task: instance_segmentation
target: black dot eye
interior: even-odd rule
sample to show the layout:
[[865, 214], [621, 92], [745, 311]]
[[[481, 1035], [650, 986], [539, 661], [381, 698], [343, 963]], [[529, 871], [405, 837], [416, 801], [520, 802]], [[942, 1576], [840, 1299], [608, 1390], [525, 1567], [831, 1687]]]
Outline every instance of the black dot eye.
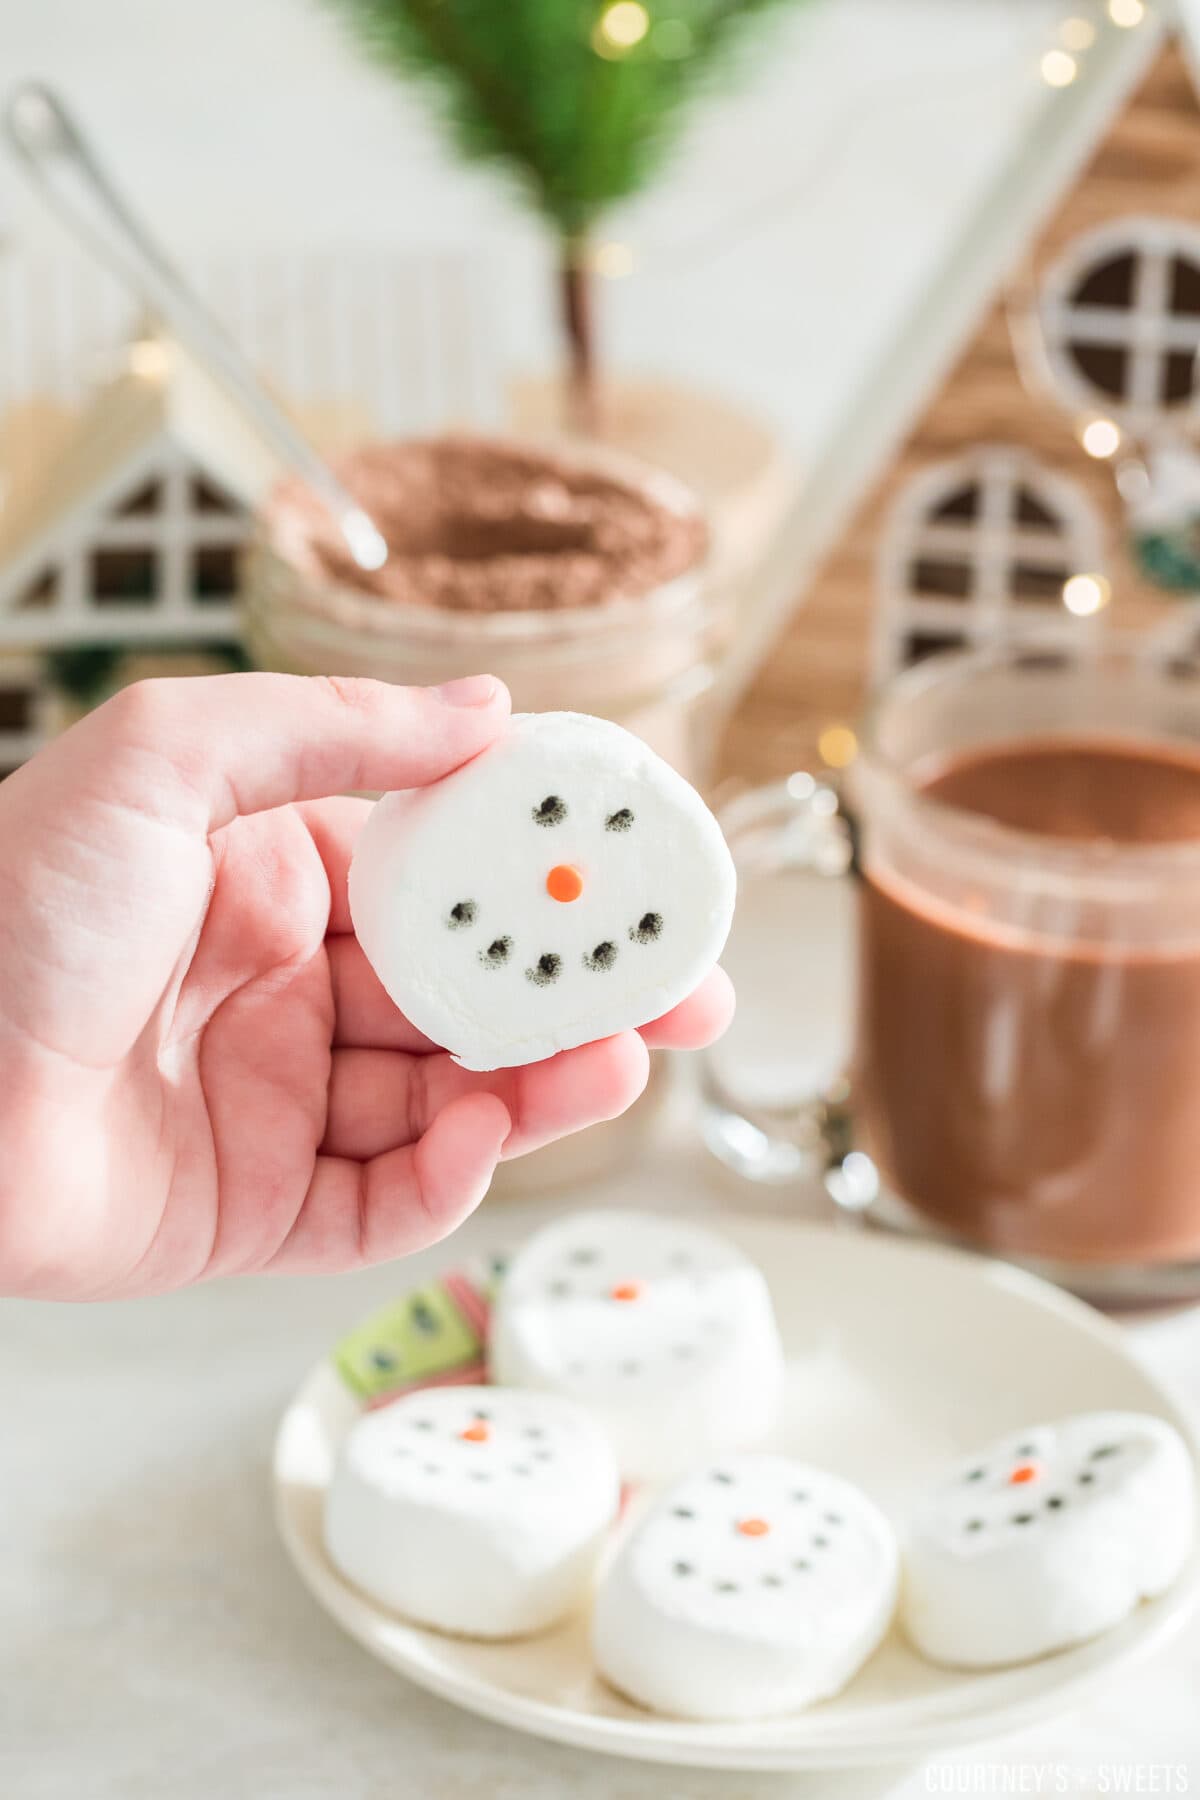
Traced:
[[966, 1475], [965, 1480], [972, 1483], [980, 1481], [984, 1478], [986, 1472], [984, 1468], [979, 1467], [972, 1470]]
[[720, 1471], [713, 1471], [711, 1478], [714, 1482], [724, 1485], [733, 1485], [733, 1477], [729, 1473]]
[[485, 1422], [489, 1421], [491, 1416], [488, 1411], [480, 1409], [475, 1409], [472, 1414], [473, 1418], [478, 1421]]
[[1047, 1498], [1045, 1504], [1048, 1509], [1056, 1510], [1060, 1509], [1066, 1504], [1062, 1496], [1054, 1495]]
[[1031, 1457], [1035, 1455], [1037, 1451], [1037, 1445], [1027, 1442], [1017, 1446], [1015, 1454], [1022, 1457]]
[[625, 832], [631, 829], [634, 822], [634, 815], [630, 808], [625, 807], [614, 812], [606, 818], [605, 827], [607, 831]]
[[480, 961], [486, 966], [498, 967], [507, 962], [512, 950], [512, 941], [510, 937], [506, 936], [493, 940], [480, 954]]
[[794, 1502], [801, 1503], [806, 1503], [810, 1497], [808, 1490], [798, 1489], [792, 1491], [791, 1498]]
[[443, 1323], [425, 1300], [417, 1298], [410, 1306], [410, 1317], [414, 1326], [422, 1333], [430, 1336], [439, 1334]]
[[381, 1371], [389, 1371], [395, 1367], [397, 1359], [390, 1351], [378, 1348], [371, 1351], [369, 1360], [374, 1368]]
[[676, 1561], [673, 1565], [673, 1573], [679, 1577], [686, 1577], [693, 1573], [693, 1565], [683, 1561]]
[[654, 941], [661, 935], [663, 924], [662, 915], [655, 912], [647, 912], [641, 917], [636, 926], [630, 928], [629, 935], [632, 940], [643, 944]]
[[472, 900], [463, 900], [452, 906], [448, 915], [447, 922], [450, 929], [455, 930], [470, 926], [475, 920], [477, 913], [476, 903]]
[[1104, 1444], [1097, 1447], [1091, 1451], [1089, 1460], [1096, 1461], [1108, 1458], [1118, 1453], [1120, 1447], [1115, 1444]]
[[678, 1506], [672, 1509], [673, 1516], [682, 1519], [692, 1519], [695, 1515], [693, 1509], [685, 1506]]
[[545, 797], [531, 812], [534, 823], [543, 826], [557, 826], [567, 817], [567, 807], [559, 796], [552, 794]]
[[545, 953], [539, 957], [537, 965], [526, 970], [526, 978], [536, 985], [545, 986], [552, 984], [558, 977], [562, 966], [561, 957], [554, 953]]
[[592, 951], [584, 957], [585, 966], [593, 970], [602, 971], [610, 969], [615, 962], [617, 955], [617, 948], [611, 941], [605, 940], [596, 945]]

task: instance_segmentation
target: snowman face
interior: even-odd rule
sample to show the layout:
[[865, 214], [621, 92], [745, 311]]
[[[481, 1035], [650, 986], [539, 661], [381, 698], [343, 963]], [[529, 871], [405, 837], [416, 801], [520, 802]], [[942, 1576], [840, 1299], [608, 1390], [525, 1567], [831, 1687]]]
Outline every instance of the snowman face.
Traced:
[[346, 1447], [347, 1461], [369, 1478], [375, 1488], [412, 1503], [461, 1512], [519, 1515], [532, 1506], [545, 1510], [571, 1506], [582, 1482], [611, 1487], [614, 1512], [618, 1493], [611, 1455], [600, 1433], [586, 1414], [556, 1397], [477, 1387], [431, 1389], [413, 1394], [357, 1421]]
[[734, 1248], [709, 1232], [653, 1215], [608, 1211], [573, 1214], [544, 1229], [514, 1259], [504, 1284], [503, 1305], [509, 1316], [521, 1315], [525, 1349], [545, 1376], [582, 1393], [636, 1393], [649, 1384], [678, 1387], [729, 1355], [730, 1345], [768, 1303], [759, 1272]]
[[1003, 1440], [961, 1465], [927, 1502], [919, 1520], [925, 1535], [939, 1539], [962, 1556], [974, 1556], [1040, 1541], [1046, 1531], [1062, 1530], [1098, 1504], [1119, 1494], [1162, 1454], [1162, 1445], [1134, 1415], [1081, 1415], [1056, 1425], [1037, 1425]]
[[674, 1487], [640, 1529], [629, 1548], [635, 1582], [659, 1610], [688, 1623], [770, 1642], [796, 1642], [819, 1638], [824, 1621], [878, 1608], [895, 1586], [897, 1555], [891, 1527], [864, 1494], [837, 1476], [782, 1457], [750, 1455], [716, 1463]]
[[[388, 797], [371, 817], [355, 860], [373, 871], [352, 876], [351, 897], [359, 936], [390, 994], [419, 1026], [474, 1068], [526, 1061], [651, 1019], [684, 997], [719, 956], [732, 914], [734, 880], [730, 858], [716, 823], [693, 790], [631, 735], [603, 721], [553, 713], [516, 719], [504, 740], [420, 796]], [[398, 835], [394, 857], [372, 845], [391, 819]], [[382, 890], [375, 900], [364, 894], [368, 884]]]

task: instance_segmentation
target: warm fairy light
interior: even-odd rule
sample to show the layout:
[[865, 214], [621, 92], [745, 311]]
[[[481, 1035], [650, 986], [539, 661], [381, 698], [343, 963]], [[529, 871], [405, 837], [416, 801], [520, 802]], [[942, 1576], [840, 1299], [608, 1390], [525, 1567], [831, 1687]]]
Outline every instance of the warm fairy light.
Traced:
[[1043, 80], [1050, 86], [1056, 88], [1064, 88], [1073, 82], [1078, 72], [1078, 64], [1073, 56], [1061, 49], [1053, 49], [1046, 52], [1041, 59], [1040, 68]]
[[640, 0], [614, 0], [605, 9], [597, 22], [592, 35], [593, 48], [601, 55], [612, 56], [622, 54], [642, 41], [650, 27], [649, 14]]
[[131, 372], [140, 379], [155, 381], [164, 379], [169, 369], [169, 354], [166, 346], [157, 338], [138, 339], [130, 344], [128, 354], [128, 365]]
[[839, 769], [848, 766], [856, 757], [858, 746], [857, 737], [853, 730], [843, 725], [830, 725], [822, 731], [818, 740], [818, 751], [824, 763], [831, 768]]
[[1063, 604], [1069, 612], [1078, 617], [1090, 616], [1100, 611], [1108, 602], [1111, 591], [1109, 582], [1101, 575], [1079, 573], [1072, 576], [1064, 583], [1062, 591]]
[[1108, 14], [1113, 23], [1121, 28], [1132, 28], [1139, 24], [1145, 16], [1146, 9], [1143, 0], [1108, 0]]
[[1095, 459], [1105, 459], [1114, 455], [1121, 443], [1121, 432], [1115, 422], [1106, 418], [1094, 418], [1085, 425], [1080, 433], [1080, 441], [1086, 453]]
[[597, 245], [592, 256], [592, 266], [599, 275], [608, 278], [620, 278], [628, 276], [633, 272], [635, 261], [633, 251], [627, 244], [611, 241]]
[[1072, 15], [1063, 21], [1059, 33], [1062, 44], [1069, 50], [1074, 51], [1086, 50], [1094, 42], [1096, 33], [1094, 24], [1087, 18]]

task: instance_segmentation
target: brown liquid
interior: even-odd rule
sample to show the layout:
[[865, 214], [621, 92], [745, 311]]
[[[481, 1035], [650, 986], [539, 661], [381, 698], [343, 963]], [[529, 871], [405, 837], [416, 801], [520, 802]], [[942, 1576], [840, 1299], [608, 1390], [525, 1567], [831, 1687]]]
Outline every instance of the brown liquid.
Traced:
[[[1200, 1257], [1200, 926], [1186, 948], [1106, 941], [1089, 931], [1079, 942], [997, 927], [982, 896], [980, 916], [928, 900], [918, 888], [869, 866], [863, 894], [860, 1044], [865, 1139], [891, 1188], [920, 1210], [959, 1233], [996, 1249], [1078, 1261], [1138, 1263]], [[1200, 840], [1200, 755], [1102, 740], [1062, 738], [1003, 745], [946, 762], [922, 784], [928, 795], [1023, 831], [1054, 838], [1131, 845]]]

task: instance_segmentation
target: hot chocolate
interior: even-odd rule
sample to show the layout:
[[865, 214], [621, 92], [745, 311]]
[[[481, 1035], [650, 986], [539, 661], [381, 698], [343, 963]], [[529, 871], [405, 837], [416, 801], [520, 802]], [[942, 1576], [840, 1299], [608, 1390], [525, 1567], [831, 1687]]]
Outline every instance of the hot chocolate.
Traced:
[[[1024, 916], [995, 917], [983, 894], [931, 899], [918, 882], [869, 860], [861, 907], [861, 1115], [865, 1141], [892, 1190], [947, 1228], [996, 1249], [1084, 1263], [1146, 1263], [1200, 1258], [1200, 917], [1157, 937], [1114, 931], [1067, 892], [1045, 887]], [[1074, 736], [1031, 738], [968, 751], [916, 772], [923, 796], [1047, 841], [1047, 863], [1064, 843], [1094, 847], [1098, 866], [1122, 847], [1200, 844], [1200, 751], [1153, 742]]]

